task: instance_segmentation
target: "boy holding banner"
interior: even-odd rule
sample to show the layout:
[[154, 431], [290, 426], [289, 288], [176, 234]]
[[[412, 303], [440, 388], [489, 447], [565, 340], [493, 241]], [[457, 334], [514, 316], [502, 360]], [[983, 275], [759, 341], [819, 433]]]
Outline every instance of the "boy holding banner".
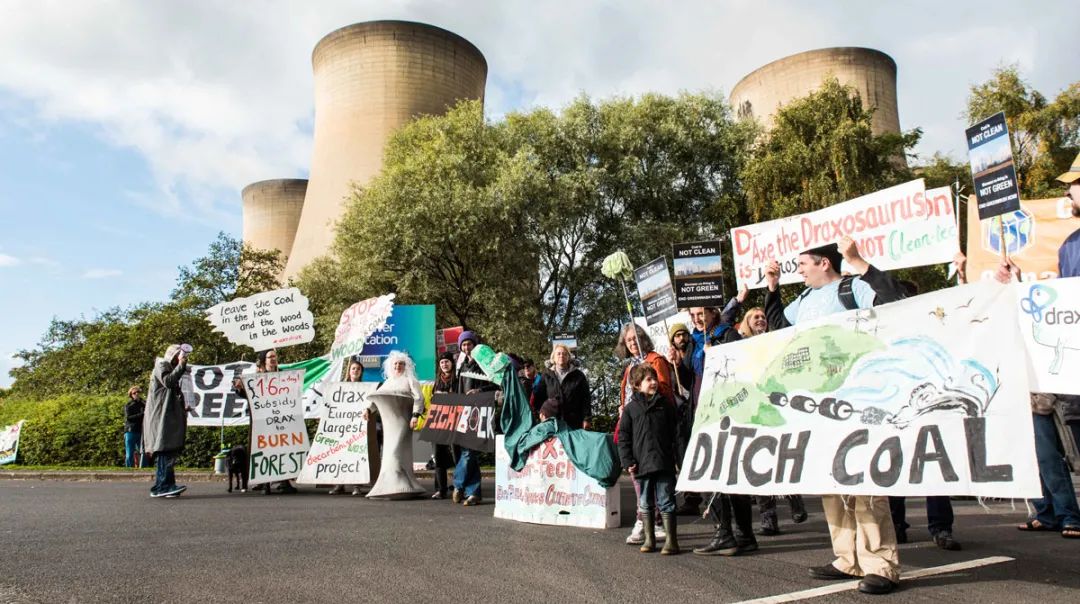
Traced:
[[[878, 270], [861, 257], [854, 241], [849, 237], [845, 237], [837, 244], [806, 250], [798, 256], [798, 271], [808, 288], [785, 308], [779, 294], [780, 267], [777, 261], [771, 261], [766, 270], [767, 288], [765, 310], [770, 329], [776, 330], [838, 312], [896, 301], [904, 297], [900, 284], [890, 276]], [[859, 591], [870, 594], [886, 594], [895, 590], [899, 579], [899, 559], [897, 542], [887, 497], [824, 495], [822, 500], [836, 560], [829, 564], [808, 569], [812, 577], [825, 580], [848, 580], [861, 577]], [[838, 270], [842, 260], [846, 260], [857, 276], [842, 278]]]

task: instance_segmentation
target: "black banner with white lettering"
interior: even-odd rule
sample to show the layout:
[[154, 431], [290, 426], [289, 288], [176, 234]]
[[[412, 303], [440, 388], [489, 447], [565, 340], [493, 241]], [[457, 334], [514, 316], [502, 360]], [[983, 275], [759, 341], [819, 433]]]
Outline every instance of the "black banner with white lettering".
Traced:
[[495, 452], [495, 427], [496, 415], [495, 392], [483, 392], [469, 395], [444, 393], [433, 393], [427, 419], [419, 437], [422, 440], [438, 444], [457, 445], [476, 451]]

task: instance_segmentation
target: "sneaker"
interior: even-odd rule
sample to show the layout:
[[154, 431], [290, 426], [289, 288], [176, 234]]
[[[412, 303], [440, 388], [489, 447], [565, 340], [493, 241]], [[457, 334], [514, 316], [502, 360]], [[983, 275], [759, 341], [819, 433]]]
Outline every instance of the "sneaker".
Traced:
[[474, 506], [478, 505], [481, 501], [481, 497], [477, 495], [473, 495], [466, 498], [463, 503], [464, 506]]
[[841, 571], [831, 564], [808, 568], [809, 574], [812, 578], [823, 580], [848, 580], [859, 579], [860, 577]]
[[161, 496], [160, 494], [154, 491], [151, 491], [150, 496], [152, 498], [157, 498]]
[[637, 518], [630, 534], [625, 540], [626, 544], [637, 545], [644, 543], [644, 532], [643, 522]]
[[335, 495], [344, 494], [345, 490], [345, 485], [337, 485], [327, 493], [330, 495]]
[[951, 532], [952, 531], [941, 531], [934, 535], [933, 536], [933, 541], [941, 549], [949, 551], [960, 551], [962, 548], [959, 542], [955, 540]]
[[452, 499], [453, 503], [461, 503], [463, 498], [463, 494], [460, 489], [454, 488], [452, 495]]
[[446, 499], [446, 493], [436, 492], [431, 496], [431, 499], [435, 500], [439, 500]]
[[656, 523], [654, 530], [654, 535], [657, 540], [666, 539], [667, 535], [666, 532], [660, 524], [661, 523]]
[[160, 497], [174, 497], [179, 495], [184, 492], [187, 488], [186, 486], [178, 485], [164, 491], [159, 492], [157, 496]]
[[360, 496], [361, 494], [361, 490], [359, 486], [356, 486], [352, 489], [351, 496]]

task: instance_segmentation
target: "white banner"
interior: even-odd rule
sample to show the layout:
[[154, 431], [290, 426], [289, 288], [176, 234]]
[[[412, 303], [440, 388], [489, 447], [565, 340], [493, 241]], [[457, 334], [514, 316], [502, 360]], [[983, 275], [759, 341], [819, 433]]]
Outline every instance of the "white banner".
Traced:
[[301, 396], [304, 370], [254, 374], [245, 378], [244, 383], [252, 407], [252, 426], [250, 456], [251, 463], [250, 484], [254, 485], [295, 478], [299, 475], [310, 444], [304, 422]]
[[371, 405], [367, 397], [378, 385], [373, 382], [338, 382], [332, 384], [324, 394], [323, 412], [317, 432], [296, 483], [303, 484], [343, 484], [352, 485], [369, 483], [373, 474], [369, 452], [378, 450], [375, 433], [368, 421], [363, 420], [363, 414]]
[[1011, 498], [1040, 496], [1024, 351], [1012, 287], [983, 282], [930, 293], [876, 308], [835, 314], [817, 321], [707, 349], [704, 378], [690, 443], [679, 477], [678, 490], [773, 495], [804, 493], [913, 496], [962, 495]]
[[1032, 284], [1025, 283], [1015, 285], [1018, 313], [1029, 360], [1029, 374], [1032, 392], [1038, 392], [1080, 395], [1080, 380], [1074, 372], [1080, 365], [1080, 277], [1054, 279]]
[[654, 351], [666, 358], [670, 345], [668, 335], [668, 330], [673, 326], [680, 323], [686, 325], [688, 331], [692, 332], [694, 328], [693, 324], [687, 311], [680, 311], [680, 312], [668, 318], [649, 326], [644, 317], [635, 317], [635, 323], [644, 329], [652, 341], [654, 347]]
[[0, 465], [12, 463], [16, 461], [21, 430], [25, 420], [21, 420], [13, 425], [6, 426], [0, 429]]
[[494, 517], [538, 524], [573, 526], [592, 528], [617, 528], [620, 524], [621, 500], [618, 487], [604, 488], [594, 479], [584, 474], [573, 465], [557, 437], [552, 437], [532, 450], [521, 473], [510, 468], [510, 460], [504, 445], [504, 437], [500, 434], [496, 439], [496, 493]]
[[206, 319], [232, 343], [244, 346], [249, 346], [258, 351], [284, 347], [311, 342], [315, 336], [313, 314], [308, 310], [309, 301], [296, 287], [261, 293], [220, 303], [206, 310]]
[[392, 312], [395, 293], [381, 296], [360, 301], [346, 309], [342, 314], [335, 332], [335, 338], [331, 348], [330, 361], [338, 361], [361, 353], [367, 338], [377, 329], [384, 325]]
[[951, 192], [948, 186], [924, 191], [924, 180], [918, 179], [813, 212], [731, 229], [735, 273], [739, 290], [745, 285], [752, 289], [766, 286], [764, 271], [770, 260], [777, 260], [781, 266], [781, 284], [798, 283], [801, 279], [797, 272], [798, 255], [806, 250], [837, 242], [847, 235], [854, 239], [863, 258], [882, 271], [951, 262], [959, 249], [958, 231]]

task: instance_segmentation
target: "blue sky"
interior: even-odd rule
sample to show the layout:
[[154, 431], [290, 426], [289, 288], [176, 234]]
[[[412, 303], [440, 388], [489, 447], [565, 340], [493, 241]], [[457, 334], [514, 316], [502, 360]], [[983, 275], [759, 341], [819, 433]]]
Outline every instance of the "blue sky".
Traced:
[[261, 179], [307, 176], [313, 115], [310, 51], [323, 34], [352, 22], [391, 18], [424, 21], [455, 31], [475, 43], [488, 59], [487, 111], [493, 116], [541, 105], [559, 107], [583, 91], [595, 98], [642, 93], [711, 90], [727, 93], [739, 78], [760, 65], [795, 52], [830, 46], [870, 46], [890, 54], [898, 63], [898, 102], [902, 128], [924, 128], [923, 154], [940, 151], [964, 158], [963, 103], [969, 85], [986, 79], [997, 65], [1017, 62], [1031, 83], [1049, 97], [1077, 78], [1074, 6], [1068, 2], [979, 2], [856, 3], [852, 2], [689, 1], [673, 4], [640, 0], [571, 3], [534, 1], [420, 2], [361, 1], [222, 3], [199, 0], [181, 3], [106, 1], [90, 3], [8, 0], [0, 6], [0, 196], [0, 384], [9, 385], [10, 354], [35, 345], [52, 317], [73, 318], [111, 307], [165, 298], [175, 283], [176, 269], [202, 254], [218, 231], [240, 235], [240, 188]]

